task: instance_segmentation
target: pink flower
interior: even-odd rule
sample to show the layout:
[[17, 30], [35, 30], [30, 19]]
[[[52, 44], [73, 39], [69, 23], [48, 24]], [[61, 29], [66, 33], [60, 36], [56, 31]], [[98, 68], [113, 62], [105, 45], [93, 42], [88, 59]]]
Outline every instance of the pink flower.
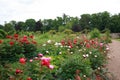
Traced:
[[33, 62], [33, 59], [30, 59], [29, 62]]
[[109, 48], [107, 46], [106, 50], [109, 51]]
[[43, 57], [43, 54], [39, 53], [38, 56], [39, 57]]
[[26, 58], [20, 58], [19, 61], [21, 64], [26, 64]]
[[55, 67], [53, 65], [49, 65], [49, 68], [52, 69]]
[[100, 43], [100, 47], [103, 47], [103, 43]]

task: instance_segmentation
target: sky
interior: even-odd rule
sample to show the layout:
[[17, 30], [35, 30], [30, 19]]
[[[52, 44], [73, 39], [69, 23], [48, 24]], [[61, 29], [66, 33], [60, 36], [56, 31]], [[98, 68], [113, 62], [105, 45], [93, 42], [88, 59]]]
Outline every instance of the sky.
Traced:
[[63, 14], [64, 13], [70, 16], [76, 17], [74, 16], [80, 17], [80, 15], [85, 14], [90, 14], [102, 12], [107, 11], [112, 15], [120, 13], [120, 0], [0, 0], [0, 24], [4, 24], [5, 21], [8, 22], [13, 20], [18, 21], [25, 21], [27, 19], [31, 19], [31, 18], [36, 20], [36, 21], [40, 19], [53, 19], [57, 17], [58, 16], [60, 16], [60, 18]]

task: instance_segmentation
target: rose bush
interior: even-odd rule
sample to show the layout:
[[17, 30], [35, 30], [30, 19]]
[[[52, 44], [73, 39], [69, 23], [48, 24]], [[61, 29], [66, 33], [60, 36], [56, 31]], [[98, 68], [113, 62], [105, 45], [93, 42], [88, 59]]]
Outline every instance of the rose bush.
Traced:
[[[51, 80], [49, 79], [53, 80], [53, 75], [52, 77], [51, 70], [55, 69], [54, 68], [53, 64], [52, 66], [51, 63], [51, 59], [50, 57], [40, 56], [38, 56], [43, 54], [37, 54], [39, 55], [30, 59], [30, 60], [24, 57], [22, 57], [19, 59], [20, 60], [12, 64], [7, 64], [3, 67], [2, 65], [0, 71], [0, 76], [1, 80], [44, 80], [48, 79]], [[6, 72], [3, 71], [6, 70]], [[4, 73], [6, 74], [1, 74]], [[2, 69], [4, 70], [1, 70]]]
[[21, 36], [17, 34], [15, 34], [11, 36], [9, 35], [6, 36], [6, 39], [2, 40], [0, 40], [0, 61], [4, 63], [4, 61], [8, 62], [7, 61], [11, 62], [12, 61], [13, 62], [17, 60], [15, 59], [17, 59], [22, 55], [23, 55], [27, 58], [30, 58], [34, 56], [32, 55], [35, 55], [37, 48], [36, 44], [37, 44], [35, 40], [34, 41], [34, 36], [33, 35], [29, 36], [23, 35], [25, 36]]

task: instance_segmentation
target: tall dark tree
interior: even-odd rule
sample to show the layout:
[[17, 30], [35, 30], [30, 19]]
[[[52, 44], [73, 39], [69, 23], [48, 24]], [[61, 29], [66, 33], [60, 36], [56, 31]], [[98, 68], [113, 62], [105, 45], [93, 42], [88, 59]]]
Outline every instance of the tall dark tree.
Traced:
[[25, 21], [26, 27], [26, 31], [35, 31], [35, 29], [36, 21], [33, 19], [28, 19]]
[[35, 27], [35, 31], [42, 31], [43, 24], [42, 23], [40, 19], [38, 22], [37, 20]]
[[21, 31], [21, 30], [25, 31], [26, 30], [25, 25], [25, 23], [20, 21], [21, 22], [16, 23], [15, 28], [16, 31]]
[[90, 27], [91, 15], [89, 14], [85, 14], [81, 15], [80, 21], [80, 25], [82, 28], [83, 29], [90, 29]]

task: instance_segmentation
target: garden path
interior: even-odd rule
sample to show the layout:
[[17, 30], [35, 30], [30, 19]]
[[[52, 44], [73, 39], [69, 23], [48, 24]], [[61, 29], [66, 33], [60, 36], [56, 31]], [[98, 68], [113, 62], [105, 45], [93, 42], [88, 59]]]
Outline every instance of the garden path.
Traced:
[[113, 73], [113, 74], [115, 78], [114, 80], [120, 80], [120, 41], [114, 40], [111, 41], [113, 42], [109, 44], [110, 48], [110, 53], [108, 54], [109, 58], [107, 67], [110, 72]]

